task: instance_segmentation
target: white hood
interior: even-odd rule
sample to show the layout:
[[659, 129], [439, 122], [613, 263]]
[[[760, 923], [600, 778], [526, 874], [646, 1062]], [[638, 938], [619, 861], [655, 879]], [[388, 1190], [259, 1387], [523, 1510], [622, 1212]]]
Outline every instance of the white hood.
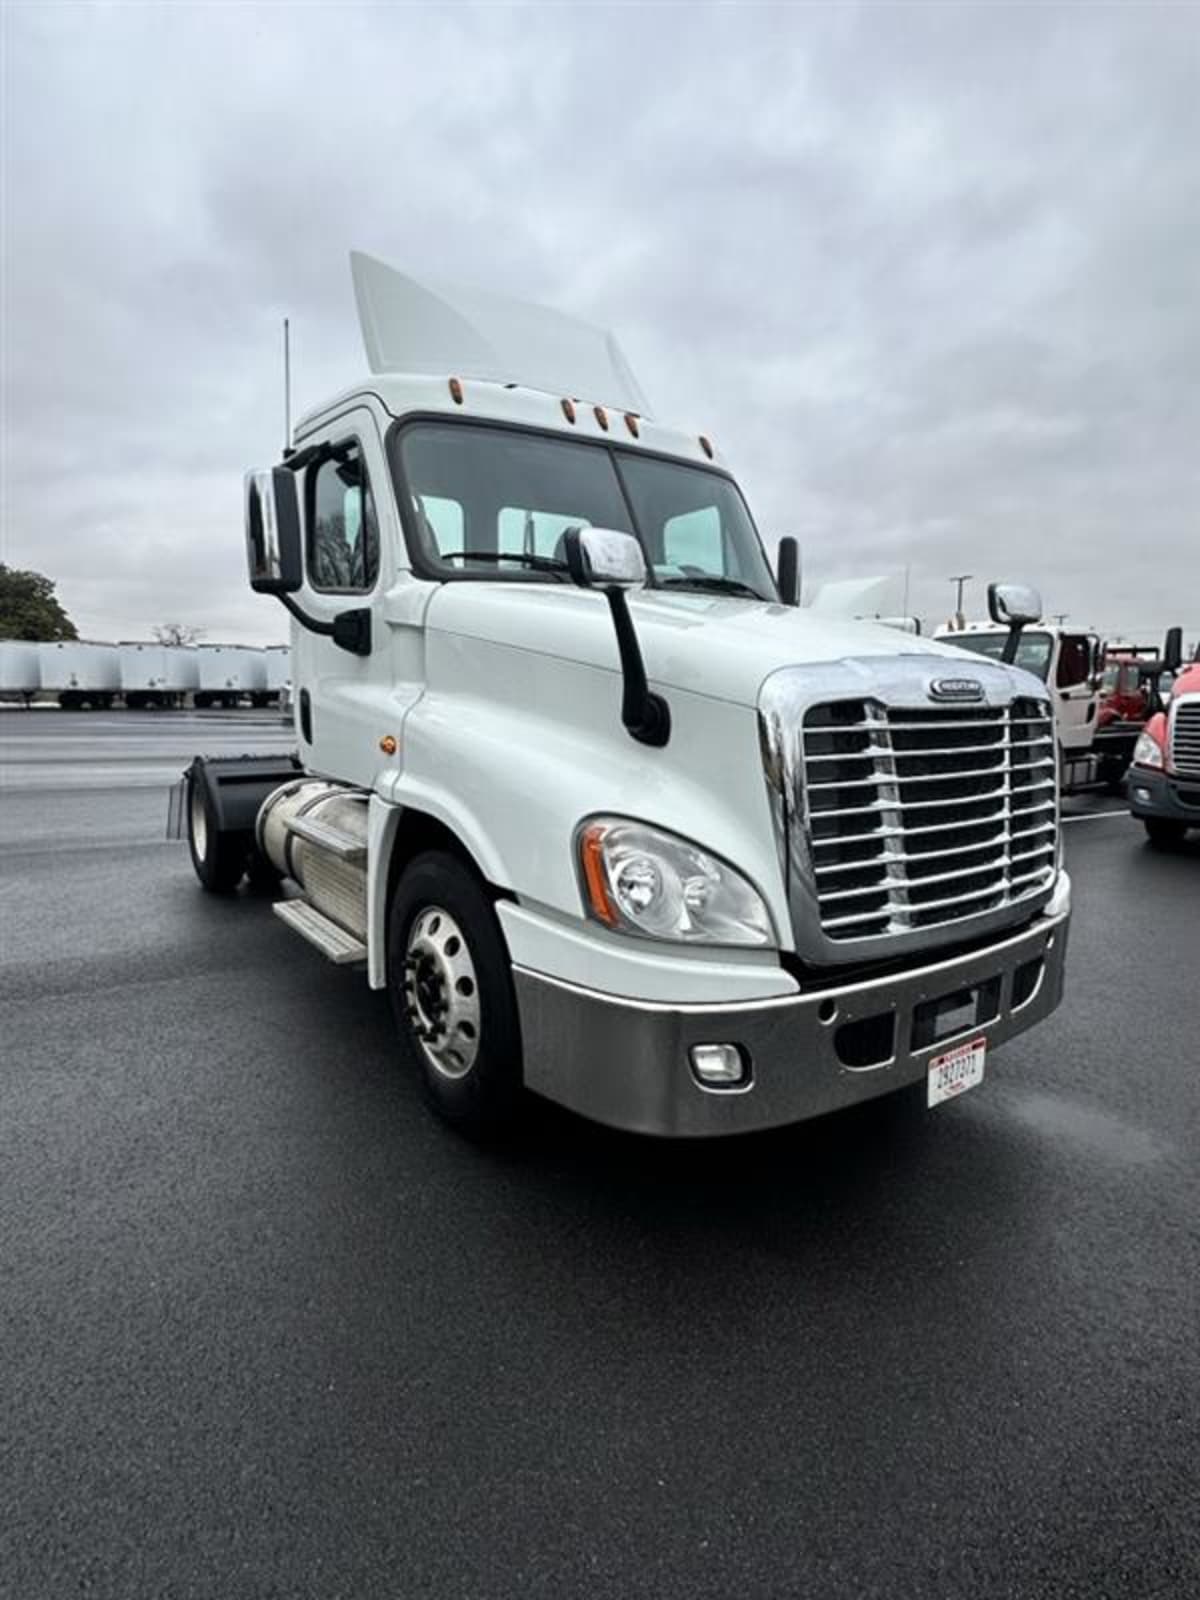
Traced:
[[[926, 656], [962, 664], [962, 652], [930, 639], [907, 636], [876, 624], [845, 621], [778, 604], [695, 594], [642, 591], [629, 601], [651, 683], [755, 707], [764, 678], [779, 668], [870, 657]], [[426, 617], [427, 627], [618, 672], [617, 646], [607, 603], [600, 593], [551, 584], [449, 582], [435, 592]]]

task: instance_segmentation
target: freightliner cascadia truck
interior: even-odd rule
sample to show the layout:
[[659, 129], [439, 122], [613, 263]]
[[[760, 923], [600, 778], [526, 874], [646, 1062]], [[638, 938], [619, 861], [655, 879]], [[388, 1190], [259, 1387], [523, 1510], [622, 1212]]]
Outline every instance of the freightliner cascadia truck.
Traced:
[[[1053, 714], [1045, 683], [1003, 660], [969, 660], [947, 645], [800, 610], [795, 541], [783, 540], [773, 573], [742, 494], [710, 438], [655, 421], [614, 339], [584, 323], [480, 291], [436, 292], [358, 254], [351, 265], [371, 377], [304, 416], [281, 463], [246, 476], [246, 535], [251, 587], [291, 613], [296, 755], [193, 761], [178, 792], [177, 820], [204, 888], [229, 894], [246, 876], [278, 885], [278, 917], [333, 962], [364, 965], [369, 986], [390, 991], [401, 1047], [444, 1117], [479, 1132], [510, 1123], [531, 1092], [614, 1127], [667, 1136], [717, 1136], [795, 1122], [918, 1083], [932, 1105], [978, 1083], [992, 1049], [1050, 1014], [1062, 996], [1071, 890], [1061, 863]], [[1041, 610], [1032, 590], [996, 585], [994, 610], [1018, 634]]]

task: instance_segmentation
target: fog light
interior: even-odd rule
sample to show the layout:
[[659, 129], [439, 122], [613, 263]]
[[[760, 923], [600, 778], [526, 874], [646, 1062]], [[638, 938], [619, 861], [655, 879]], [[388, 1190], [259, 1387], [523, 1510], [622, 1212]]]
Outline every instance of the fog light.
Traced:
[[696, 1079], [703, 1087], [728, 1089], [747, 1085], [750, 1080], [749, 1060], [736, 1044], [698, 1044], [691, 1047], [689, 1053], [691, 1068]]
[[1134, 791], [1135, 800], [1139, 803], [1145, 804], [1149, 804], [1151, 799], [1151, 794], [1149, 790], [1142, 786], [1135, 786]]

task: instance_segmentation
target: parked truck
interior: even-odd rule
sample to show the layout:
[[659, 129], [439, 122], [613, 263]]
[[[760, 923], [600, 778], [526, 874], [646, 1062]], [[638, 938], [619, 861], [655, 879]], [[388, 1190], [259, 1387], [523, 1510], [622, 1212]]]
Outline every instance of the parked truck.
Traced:
[[[251, 587], [291, 613], [296, 755], [193, 760], [178, 791], [176, 817], [204, 889], [231, 893], [248, 871], [281, 884], [276, 914], [333, 962], [364, 965], [370, 987], [389, 990], [401, 1040], [438, 1111], [476, 1130], [509, 1122], [531, 1091], [608, 1125], [668, 1136], [723, 1135], [792, 1122], [918, 1083], [932, 1105], [978, 1083], [989, 1051], [1050, 1014], [1061, 998], [1071, 898], [1059, 844], [1053, 709], [1043, 681], [1020, 669], [887, 629], [798, 610], [795, 541], [783, 540], [774, 574], [738, 486], [710, 438], [655, 421], [613, 338], [571, 319], [483, 294], [441, 294], [357, 255], [352, 269], [371, 377], [305, 415], [282, 462], [246, 477], [246, 532]], [[995, 602], [1016, 636], [1041, 610], [1028, 591], [998, 588]]]
[[1126, 784], [1132, 815], [1142, 821], [1151, 844], [1169, 849], [1181, 844], [1190, 829], [1200, 829], [1200, 658], [1175, 676], [1166, 706], [1152, 714], [1138, 740]]
[[[1015, 664], [1039, 678], [1052, 696], [1061, 761], [1061, 775], [1064, 788], [1074, 789], [1088, 786], [1099, 778], [1099, 757], [1095, 744], [1104, 655], [1102, 642], [1097, 634], [1040, 622], [1036, 628], [1025, 629], [1020, 639]], [[965, 651], [996, 660], [1002, 659], [1010, 632], [1005, 625], [991, 621], [969, 622], [962, 628], [950, 626], [937, 629], [936, 637]]]
[[[1125, 663], [1093, 632], [1042, 623], [1021, 635], [1016, 662], [1043, 680], [1054, 698], [1060, 755], [1060, 780], [1063, 792], [1074, 792], [1100, 785], [1119, 790], [1147, 714], [1161, 705], [1161, 685], [1178, 665], [1182, 629], [1169, 629], [1161, 652], [1140, 652], [1135, 667]], [[993, 621], [968, 623], [962, 629], [950, 625], [938, 630], [936, 636], [974, 654], [1002, 659], [1008, 639], [1008, 628]]]

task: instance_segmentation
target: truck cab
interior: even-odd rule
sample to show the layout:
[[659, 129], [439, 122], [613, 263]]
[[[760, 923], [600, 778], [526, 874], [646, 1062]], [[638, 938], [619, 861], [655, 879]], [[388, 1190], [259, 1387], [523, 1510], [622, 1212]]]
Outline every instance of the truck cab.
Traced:
[[489, 294], [435, 291], [362, 256], [351, 259], [371, 378], [306, 415], [282, 461], [246, 478], [246, 529], [251, 584], [291, 613], [296, 755], [192, 762], [179, 808], [202, 885], [229, 894], [247, 873], [278, 884], [277, 915], [331, 960], [364, 966], [370, 986], [390, 991], [402, 1046], [439, 1113], [462, 1126], [490, 1128], [510, 1121], [530, 1091], [613, 1127], [676, 1136], [720, 1135], [788, 1123], [918, 1083], [933, 1104], [979, 1081], [988, 1051], [1054, 1010], [1062, 991], [1071, 889], [1060, 864], [1053, 705], [1040, 678], [995, 659], [971, 663], [949, 645], [799, 610], [793, 546], [773, 573], [743, 494], [710, 437], [656, 421], [611, 335]]
[[1171, 849], [1181, 844], [1190, 830], [1200, 829], [1200, 659], [1175, 675], [1165, 705], [1150, 717], [1136, 745], [1126, 784], [1132, 816], [1141, 821], [1152, 846]]

